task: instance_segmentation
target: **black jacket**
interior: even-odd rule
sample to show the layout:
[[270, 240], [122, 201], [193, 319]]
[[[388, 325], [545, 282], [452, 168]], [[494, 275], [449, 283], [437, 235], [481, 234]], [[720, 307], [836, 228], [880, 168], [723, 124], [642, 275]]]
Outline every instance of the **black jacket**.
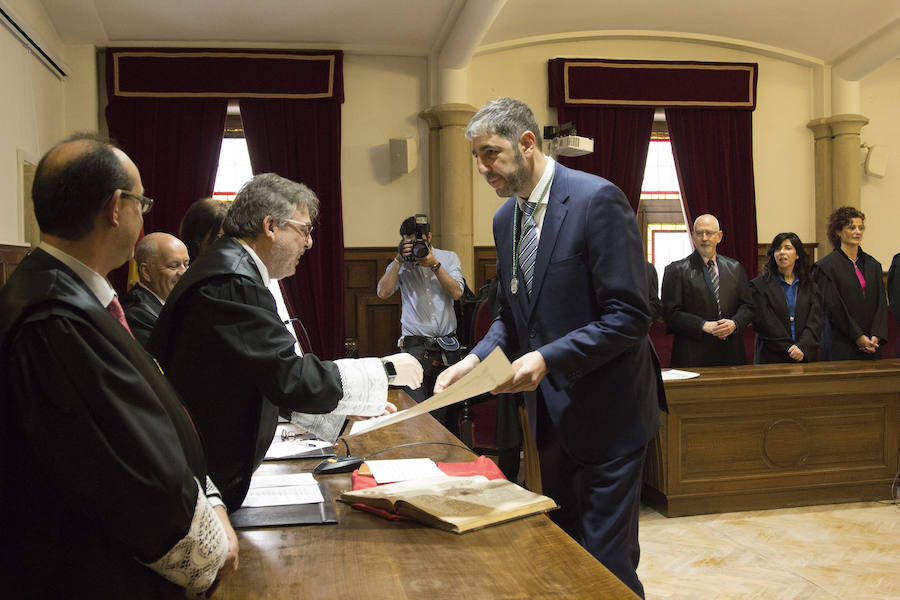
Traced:
[[140, 342], [142, 346], [146, 347], [152, 330], [159, 316], [163, 305], [155, 295], [137, 282], [125, 296], [122, 303], [126, 319], [134, 337]]
[[[822, 341], [822, 360], [873, 360], [881, 357], [882, 348], [888, 337], [887, 312], [882, 267], [878, 261], [859, 249], [857, 259], [857, 264], [866, 282], [866, 290], [863, 294], [853, 263], [842, 250], [836, 249], [815, 264], [813, 274], [823, 298], [823, 305], [826, 317]], [[875, 354], [864, 353], [857, 348], [856, 341], [860, 335], [877, 336], [881, 345]]]
[[664, 273], [662, 293], [663, 315], [669, 332], [674, 334], [671, 361], [671, 367], [693, 367], [747, 364], [742, 332], [752, 320], [752, 298], [745, 270], [739, 261], [718, 254], [716, 260], [719, 270], [721, 318], [733, 319], [737, 329], [724, 341], [702, 331], [703, 321], [715, 321], [720, 318], [706, 265], [698, 252], [694, 252], [688, 256], [667, 266]]
[[789, 309], [780, 276], [774, 275], [767, 279], [763, 274], [749, 282], [753, 293], [754, 327], [756, 335], [754, 364], [787, 363], [794, 363], [788, 354], [790, 346], [797, 345], [804, 354], [803, 362], [816, 362], [818, 354], [819, 341], [823, 324], [823, 312], [820, 295], [813, 280], [799, 282], [794, 316], [795, 338], [791, 337]]
[[275, 432], [279, 408], [317, 414], [332, 412], [343, 395], [340, 375], [334, 363], [321, 361], [311, 354], [298, 357], [294, 349], [295, 339], [289, 334], [277, 313], [275, 302], [248, 252], [234, 238], [224, 237], [205, 250], [183, 275], [167, 299], [150, 339], [148, 349], [157, 359], [189, 408], [207, 448], [210, 476], [219, 488], [230, 512], [239, 508], [248, 490], [251, 475], [261, 462]]
[[205, 485], [206, 469], [204, 451], [176, 394], [154, 362], [68, 267], [38, 248], [22, 261], [0, 294], [0, 379], [4, 387], [0, 410], [0, 554], [0, 579], [8, 593], [45, 598], [183, 598], [183, 591], [137, 561], [152, 562], [164, 555], [190, 528], [198, 496], [197, 480]]

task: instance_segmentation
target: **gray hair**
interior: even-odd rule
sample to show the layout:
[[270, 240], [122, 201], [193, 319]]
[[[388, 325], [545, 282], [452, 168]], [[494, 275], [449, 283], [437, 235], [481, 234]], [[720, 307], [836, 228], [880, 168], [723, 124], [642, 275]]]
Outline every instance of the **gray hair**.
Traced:
[[538, 149], [542, 144], [542, 137], [539, 125], [533, 113], [527, 105], [520, 101], [509, 97], [504, 97], [493, 101], [480, 108], [470, 120], [465, 131], [466, 138], [471, 141], [475, 137], [486, 134], [496, 134], [509, 140], [515, 148], [519, 139], [526, 131], [530, 131], [534, 134]]
[[307, 208], [311, 221], [316, 221], [319, 211], [319, 201], [315, 194], [305, 185], [287, 179], [273, 173], [263, 173], [255, 176], [245, 183], [237, 194], [224, 220], [223, 230], [226, 235], [241, 238], [252, 238], [261, 233], [265, 216], [271, 216], [279, 226], [285, 225], [298, 208]]

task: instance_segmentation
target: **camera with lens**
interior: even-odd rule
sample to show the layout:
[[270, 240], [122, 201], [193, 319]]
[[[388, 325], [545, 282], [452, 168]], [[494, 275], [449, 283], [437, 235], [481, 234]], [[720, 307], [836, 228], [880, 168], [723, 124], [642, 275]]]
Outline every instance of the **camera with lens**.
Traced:
[[407, 255], [403, 254], [404, 244], [409, 243], [402, 239], [398, 246], [398, 253], [406, 262], [414, 262], [426, 258], [429, 252], [427, 237], [430, 230], [427, 214], [415, 214], [414, 230], [412, 233], [415, 237], [411, 244], [411, 252]]

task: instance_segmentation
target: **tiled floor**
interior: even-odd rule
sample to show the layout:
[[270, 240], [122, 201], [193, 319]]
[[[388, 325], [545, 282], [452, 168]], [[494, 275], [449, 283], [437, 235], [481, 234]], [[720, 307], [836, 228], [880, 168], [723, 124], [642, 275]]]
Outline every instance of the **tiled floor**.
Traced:
[[869, 502], [684, 517], [668, 519], [649, 508], [643, 508], [640, 525], [641, 560], [638, 572], [645, 587], [647, 600], [755, 599], [900, 600], [900, 508], [892, 504]]

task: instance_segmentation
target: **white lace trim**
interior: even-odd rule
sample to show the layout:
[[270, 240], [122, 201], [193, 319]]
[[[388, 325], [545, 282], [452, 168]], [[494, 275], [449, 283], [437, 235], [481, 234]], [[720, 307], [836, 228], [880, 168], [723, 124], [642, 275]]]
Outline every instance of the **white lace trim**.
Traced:
[[342, 359], [334, 361], [339, 370], [342, 382], [343, 396], [335, 411], [347, 415], [354, 415], [366, 417], [377, 416], [383, 412], [387, 399], [388, 383], [383, 364], [379, 358], [364, 358], [360, 359]]
[[386, 404], [388, 387], [387, 378], [380, 358], [365, 358], [361, 359], [341, 359], [333, 362], [338, 368], [341, 377], [343, 396], [335, 410], [327, 414], [312, 414], [292, 412], [291, 422], [313, 433], [321, 439], [333, 442], [337, 439], [347, 415], [368, 417], [381, 415]]
[[224, 506], [224, 503], [221, 498], [221, 493], [212, 480], [207, 475], [206, 480], [206, 494], [207, 500], [213, 508], [220, 506]]
[[198, 482], [198, 497], [191, 525], [185, 537], [180, 540], [160, 559], [152, 563], [143, 563], [166, 579], [184, 588], [191, 594], [199, 594], [207, 590], [213, 583], [226, 558], [229, 547], [228, 539], [222, 524], [209, 503]]

